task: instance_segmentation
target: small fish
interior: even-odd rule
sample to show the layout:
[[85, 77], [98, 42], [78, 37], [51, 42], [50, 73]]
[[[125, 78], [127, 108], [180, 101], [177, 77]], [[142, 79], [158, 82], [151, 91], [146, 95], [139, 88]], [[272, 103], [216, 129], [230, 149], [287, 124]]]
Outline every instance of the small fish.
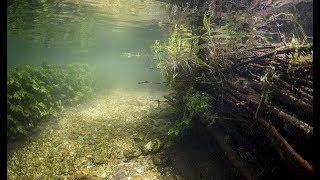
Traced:
[[141, 56], [140, 53], [135, 54], [131, 53], [122, 53], [121, 56], [129, 58], [136, 57], [140, 57]]
[[142, 81], [140, 82], [137, 83], [140, 84], [151, 83], [148, 81]]

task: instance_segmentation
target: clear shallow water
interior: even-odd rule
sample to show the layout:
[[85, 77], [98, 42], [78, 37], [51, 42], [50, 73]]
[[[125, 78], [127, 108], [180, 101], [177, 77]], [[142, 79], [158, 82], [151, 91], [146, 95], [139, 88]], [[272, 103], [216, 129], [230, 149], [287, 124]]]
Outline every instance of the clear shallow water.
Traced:
[[[105, 85], [114, 89], [98, 93], [86, 103], [78, 106], [65, 109], [60, 116], [37, 127], [38, 133], [30, 136], [25, 143], [12, 145], [11, 152], [7, 155], [8, 161], [8, 179], [68, 179], [85, 177], [91, 179], [197, 179], [204, 170], [207, 176], [220, 178], [228, 176], [220, 164], [219, 156], [211, 160], [206, 148], [202, 149], [202, 145], [182, 147], [172, 154], [172, 166], [160, 168], [156, 164], [157, 160], [163, 156], [141, 155], [130, 160], [124, 157], [125, 152], [138, 151], [152, 140], [159, 139], [164, 145], [168, 140], [167, 133], [172, 120], [175, 116], [173, 109], [167, 103], [157, 103], [157, 100], [164, 101], [163, 97], [167, 92], [163, 86], [152, 84], [139, 85], [138, 81], [161, 82], [160, 73], [149, 68], [154, 66], [150, 47], [154, 41], [166, 38], [166, 33], [157, 25], [166, 15], [166, 5], [158, 1], [152, 0], [89, 0], [62, 0], [58, 3], [42, 0], [42, 4], [35, 6], [21, 2], [20, 11], [8, 13], [8, 67], [24, 64], [36, 64], [44, 60], [50, 63], [64, 63], [81, 62], [88, 63], [96, 68], [96, 73]], [[199, 143], [200, 139], [196, 138], [195, 142]], [[131, 90], [138, 87], [143, 89]]]
[[131, 87], [136, 86], [139, 81], [160, 82], [160, 73], [151, 69], [154, 65], [150, 48], [154, 41], [165, 38], [165, 32], [157, 25], [166, 15], [166, 5], [161, 2], [152, 0], [84, 0], [78, 1], [70, 0], [66, 0], [54, 2], [44, 0], [40, 5], [21, 3], [19, 13], [13, 12], [14, 8], [8, 8], [8, 14], [7, 57], [8, 67], [24, 64], [36, 64], [42, 61], [53, 63], [66, 63], [79, 62], [88, 63], [96, 68], [96, 73], [104, 83], [113, 86]]

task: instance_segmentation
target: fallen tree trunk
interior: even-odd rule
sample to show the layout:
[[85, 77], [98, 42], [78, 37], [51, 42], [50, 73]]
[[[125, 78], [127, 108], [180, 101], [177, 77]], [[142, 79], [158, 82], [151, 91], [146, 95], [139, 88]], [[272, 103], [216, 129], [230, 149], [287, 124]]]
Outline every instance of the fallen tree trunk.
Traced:
[[[282, 158], [288, 163], [289, 167], [290, 167], [296, 170], [293, 172], [299, 172], [298, 175], [302, 177], [305, 177], [306, 175], [310, 177], [313, 173], [313, 167], [296, 152], [274, 127], [275, 126], [272, 126], [268, 123], [263, 118], [259, 117], [255, 118], [256, 122], [260, 124], [263, 128], [268, 136], [272, 139], [272, 141], [274, 144], [276, 149], [279, 153]], [[256, 114], [245, 104], [241, 104], [241, 106], [253, 115]]]
[[283, 121], [283, 124], [288, 125], [289, 125], [288, 129], [292, 130], [293, 134], [295, 134], [299, 135], [300, 138], [311, 139], [311, 137], [313, 133], [313, 127], [309, 126], [308, 124], [303, 122], [299, 120], [295, 117], [288, 114], [283, 111], [273, 107], [269, 105], [266, 105], [265, 109], [271, 113], [274, 117], [278, 117], [278, 119]]
[[285, 87], [285, 88], [291, 90], [297, 95], [299, 95], [305, 98], [309, 101], [311, 102], [313, 100], [313, 96], [307, 93], [300, 89], [295, 87], [284, 81], [280, 79], [276, 81], [279, 83], [281, 83], [279, 84]]
[[[284, 155], [283, 158], [289, 161], [292, 161], [291, 164], [302, 168], [304, 172], [311, 176], [312, 172], [312, 166], [299, 155], [289, 144], [274, 127], [274, 126], [269, 125], [262, 117], [257, 117], [259, 124], [260, 124], [267, 130], [267, 134], [271, 137], [277, 146], [278, 148], [278, 152]], [[236, 102], [237, 102], [236, 97], [241, 97], [238, 100], [240, 106], [242, 106], [253, 115], [255, 115], [256, 114], [254, 110], [257, 106], [258, 108], [258, 103], [253, 101], [240, 93], [233, 90], [232, 89], [232, 85], [231, 88], [227, 88], [226, 87], [225, 92], [227, 92], [228, 98], [232, 99]], [[312, 127], [311, 127], [304, 123], [282, 112], [276, 111], [276, 109], [271, 109], [269, 106], [269, 110], [273, 111], [274, 114], [276, 114], [281, 117], [290, 122], [291, 125], [297, 129], [304, 131], [309, 137], [309, 139], [312, 132]], [[298, 128], [301, 127], [302, 125], [302, 128]]]
[[307, 104], [307, 103], [302, 101], [287, 93], [283, 91], [274, 91], [272, 94], [273, 99], [276, 100], [280, 101], [287, 106], [298, 111], [296, 112], [303, 115], [306, 117], [311, 121], [313, 112], [313, 108], [311, 104]]
[[[301, 119], [305, 122], [306, 121], [311, 122], [313, 117], [313, 109], [312, 104], [309, 103], [302, 100], [303, 99], [298, 99], [290, 94], [289, 94], [283, 90], [281, 90], [273, 89], [270, 97], [274, 104], [283, 106], [283, 108], [295, 110], [290, 112], [292, 112], [300, 117], [304, 117]], [[250, 81], [249, 86], [259, 93], [261, 94], [262, 92], [262, 88], [260, 83], [254, 81]]]
[[300, 52], [298, 53], [305, 52], [310, 52], [313, 48], [312, 44], [311, 46], [301, 46], [296, 48], [284, 47], [279, 48], [271, 52], [266, 53], [257, 57], [256, 56], [252, 56], [243, 58], [241, 59], [250, 59], [236, 64], [232, 67], [233, 69], [238, 67], [243, 66], [249, 63], [259, 62], [261, 60], [265, 60], [269, 58], [271, 58], [277, 55], [282, 54], [287, 54], [295, 52]]
[[[278, 125], [280, 123], [275, 120], [279, 120], [282, 121], [282, 126], [288, 126], [290, 130], [292, 130], [291, 134], [298, 140], [305, 140], [309, 139], [310, 140], [313, 133], [313, 128], [307, 124], [293, 116], [290, 115], [270, 105], [266, 104], [261, 107], [261, 110], [263, 110], [270, 113], [273, 117], [278, 118], [271, 121]], [[241, 92], [241, 93], [234, 91], [229, 88], [224, 91], [229, 92], [229, 98], [231, 94], [232, 93], [246, 102], [249, 102], [252, 109], [257, 109], [259, 105], [257, 101], [257, 97], [252, 99], [252, 96], [249, 97], [242, 94], [248, 94], [248, 88], [244, 89], [246, 88], [240, 86], [236, 84], [229, 84], [230, 87], [237, 90]]]

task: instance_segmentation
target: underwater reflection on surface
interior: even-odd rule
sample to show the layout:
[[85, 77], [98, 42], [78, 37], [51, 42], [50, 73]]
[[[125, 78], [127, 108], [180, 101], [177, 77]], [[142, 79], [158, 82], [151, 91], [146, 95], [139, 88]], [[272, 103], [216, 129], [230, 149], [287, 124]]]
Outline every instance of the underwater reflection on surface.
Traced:
[[166, 4], [158, 1], [150, 0], [106, 0], [102, 1], [96, 0], [84, 0], [80, 1], [66, 0], [57, 2], [52, 2], [42, 1], [37, 6], [33, 5], [30, 9], [30, 4], [26, 2], [21, 2], [20, 7], [20, 12], [15, 12], [13, 6], [8, 8], [8, 28], [7, 41], [8, 67], [23, 64], [31, 64], [43, 61], [50, 63], [67, 63], [78, 62], [87, 63], [96, 68], [96, 73], [99, 78], [104, 80], [105, 84], [116, 86], [129, 87], [137, 85], [137, 82], [147, 80], [151, 82], [160, 82], [160, 76], [158, 72], [149, 68], [154, 65], [150, 48], [154, 40], [163, 39], [166, 33], [157, 25], [165, 15]]

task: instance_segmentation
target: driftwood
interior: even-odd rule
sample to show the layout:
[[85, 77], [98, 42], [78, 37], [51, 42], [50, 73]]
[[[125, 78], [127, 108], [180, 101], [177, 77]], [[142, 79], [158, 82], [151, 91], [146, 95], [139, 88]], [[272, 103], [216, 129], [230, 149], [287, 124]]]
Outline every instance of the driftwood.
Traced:
[[267, 60], [270, 58], [280, 54], [287, 54], [291, 53], [296, 52], [296, 51], [300, 53], [305, 52], [309, 52], [312, 50], [313, 46], [312, 45], [310, 46], [303, 46], [295, 48], [282, 47], [275, 50], [271, 52], [266, 53], [257, 57], [258, 56], [251, 56], [243, 58], [240, 60], [249, 59], [241, 62], [234, 65], [233, 68], [238, 68], [236, 67], [247, 65], [245, 64], [256, 62], [262, 60]]
[[297, 112], [306, 116], [311, 115], [311, 120], [312, 118], [312, 109], [313, 109], [311, 104], [307, 104], [307, 103], [300, 100], [292, 95], [287, 93], [283, 91], [276, 91], [274, 92], [273, 92], [272, 96], [287, 106], [296, 110]]
[[276, 119], [283, 121], [283, 124], [293, 131], [294, 134], [297, 134], [301, 136], [299, 137], [305, 137], [303, 138], [311, 139], [311, 137], [313, 133], [313, 127], [301, 121], [295, 117], [291, 115], [290, 115], [285, 112], [274, 107], [268, 105], [266, 108], [274, 117], [279, 117]]
[[310, 94], [307, 92], [306, 92], [303, 90], [293, 86], [294, 85], [291, 85], [288, 83], [280, 79], [276, 82], [280, 83], [280, 85], [281, 85], [292, 91], [296, 94], [301, 96], [307, 99], [311, 102], [313, 99], [313, 98], [312, 94]]
[[271, 137], [275, 144], [277, 149], [282, 157], [287, 160], [288, 164], [291, 166], [297, 166], [299, 171], [301, 167], [301, 169], [306, 175], [311, 176], [313, 173], [313, 167], [307, 161], [303, 159], [303, 157], [294, 150], [290, 145], [281, 135], [275, 128], [276, 127], [272, 126], [263, 119], [261, 118], [257, 118], [258, 122], [262, 125]]
[[[270, 125], [267, 121], [260, 117], [258, 117], [256, 122], [260, 124], [265, 130], [269, 137], [271, 138], [275, 145], [275, 147], [280, 154], [282, 158], [283, 158], [288, 161], [289, 165], [296, 169], [299, 168], [304, 171], [303, 172], [303, 173], [309, 175], [307, 176], [312, 175], [313, 171], [312, 165], [311, 165], [298, 154], [289, 144], [281, 135], [275, 128], [275, 127]], [[242, 104], [238, 104], [241, 106], [253, 115], [255, 114], [248, 104], [244, 103], [240, 103]]]
[[[221, 90], [225, 95], [224, 101], [241, 107], [251, 114], [251, 119], [256, 119], [251, 123], [256, 123], [263, 129], [263, 133], [270, 138], [273, 145], [279, 156], [298, 177], [310, 177], [313, 173], [313, 168], [311, 164], [289, 144], [293, 140], [297, 141], [301, 144], [310, 143], [313, 132], [313, 127], [306, 123], [312, 119], [312, 103], [313, 99], [312, 82], [308, 79], [300, 79], [301, 75], [305, 75], [305, 71], [296, 71], [293, 75], [294, 79], [287, 76], [285, 71], [288, 67], [288, 62], [273, 57], [279, 54], [288, 54], [297, 50], [293, 48], [279, 48], [271, 52], [269, 52], [257, 57], [247, 57], [247, 60], [235, 64], [231, 69], [242, 71], [234, 75], [241, 75], [235, 79], [243, 78], [247, 85], [242, 85], [236, 81], [228, 79], [225, 83], [226, 87]], [[276, 66], [279, 74], [282, 74], [276, 82], [277, 86], [270, 90], [271, 102], [266, 104], [261, 104], [260, 96], [265, 90], [259, 82], [261, 75], [265, 69], [269, 68], [270, 63], [266, 62], [272, 62], [271, 64]], [[312, 46], [299, 47], [298, 52], [309, 51]], [[249, 120], [249, 116], [243, 116], [244, 112], [241, 110], [237, 114], [244, 117]], [[287, 134], [289, 141], [285, 139], [280, 132]], [[301, 66], [300, 68], [312, 68], [312, 66]], [[298, 147], [298, 149], [309, 148], [309, 147]], [[273, 61], [265, 61], [269, 59]], [[292, 82], [299, 83], [298, 85]]]
[[271, 135], [271, 137], [275, 144], [277, 149], [284, 159], [286, 159], [289, 165], [298, 167], [299, 171], [301, 167], [302, 172], [309, 176], [313, 174], [313, 167], [307, 161], [303, 159], [303, 157], [296, 152], [290, 145], [281, 135], [275, 128], [276, 127], [272, 126], [263, 119], [261, 118], [257, 118], [258, 121], [260, 125], [264, 127], [268, 134], [269, 135]]
[[[271, 106], [267, 104], [264, 104], [262, 108], [269, 113], [275, 118], [277, 118], [277, 119], [272, 121], [282, 121], [281, 125], [282, 124], [289, 127], [294, 133], [295, 134], [300, 135], [300, 137], [298, 138], [304, 137], [308, 139], [310, 139], [312, 135], [313, 131], [313, 128], [307, 124], [293, 116], [288, 114], [285, 112], [273, 106]], [[258, 108], [258, 106], [257, 97], [250, 96], [250, 98], [249, 99], [247, 95], [245, 98], [243, 94], [248, 94], [249, 91], [247, 89], [249, 88], [246, 88], [242, 87], [237, 84], [229, 84], [230, 87], [235, 89], [238, 91], [230, 90], [230, 88], [226, 89], [226, 91], [233, 91], [231, 92], [239, 97], [241, 97], [248, 102], [252, 103], [254, 109]], [[256, 99], [256, 101], [253, 100]]]
[[[213, 37], [212, 42], [203, 42], [204, 46], [199, 50], [197, 55], [202, 59], [202, 63], [192, 62], [187, 66], [192, 67], [188, 73], [182, 72], [174, 82], [182, 87], [193, 87], [195, 91], [203, 91], [213, 96], [215, 103], [214, 111], [217, 115], [217, 119], [213, 126], [204, 121], [202, 123], [207, 125], [206, 129], [210, 132], [221, 149], [225, 152], [229, 160], [241, 173], [246, 178], [260, 178], [264, 174], [272, 172], [270, 164], [271, 157], [273, 166], [279, 166], [281, 170], [290, 170], [289, 176], [294, 173], [299, 178], [312, 175], [313, 169], [309, 156], [311, 139], [314, 130], [310, 122], [313, 116], [313, 96], [312, 63], [307, 59], [312, 53], [313, 45], [306, 45], [304, 42], [296, 47], [288, 46], [282, 37], [278, 27], [278, 35], [282, 42], [271, 44], [258, 40], [250, 44], [240, 43], [230, 47], [219, 43], [220, 41]], [[294, 53], [307, 57], [303, 63], [289, 59], [289, 55]], [[275, 14], [272, 20], [261, 26], [257, 31], [261, 31], [272, 24], [278, 26], [275, 21], [279, 16]], [[249, 161], [241, 152], [247, 152], [253, 156], [252, 160], [257, 169], [251, 168]], [[176, 102], [176, 99], [167, 98], [169, 103], [177, 107], [177, 103], [183, 106], [183, 102]], [[235, 142], [229, 143], [224, 141], [223, 139], [226, 134]], [[226, 120], [225, 118], [234, 118], [239, 120]]]

